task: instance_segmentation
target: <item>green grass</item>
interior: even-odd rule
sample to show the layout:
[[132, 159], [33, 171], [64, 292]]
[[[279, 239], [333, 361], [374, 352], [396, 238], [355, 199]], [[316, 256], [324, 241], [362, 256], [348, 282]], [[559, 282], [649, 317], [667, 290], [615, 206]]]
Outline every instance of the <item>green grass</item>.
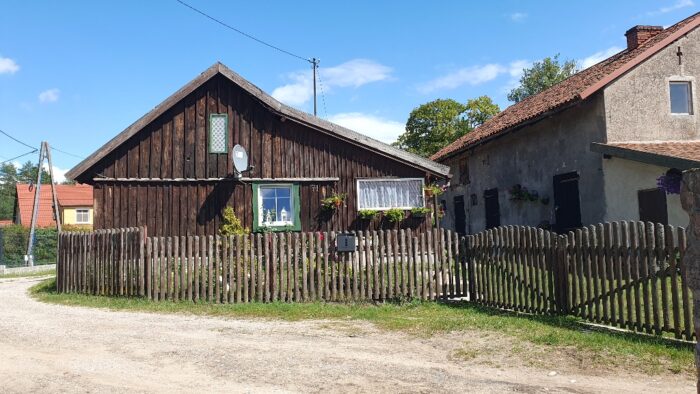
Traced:
[[6, 274], [0, 275], [0, 279], [13, 278], [36, 277], [38, 277], [50, 275], [55, 275], [55, 269], [47, 269], [49, 270], [44, 270], [36, 272], [26, 273], [16, 273]]
[[634, 372], [653, 374], [670, 373], [694, 374], [693, 345], [679, 343], [656, 337], [594, 329], [582, 323], [579, 319], [568, 316], [539, 316], [516, 314], [478, 306], [466, 302], [450, 303], [419, 302], [374, 304], [362, 303], [277, 303], [221, 304], [181, 302], [155, 302], [140, 298], [113, 297], [72, 294], [60, 294], [55, 291], [55, 279], [49, 279], [32, 287], [29, 294], [41, 301], [64, 305], [159, 313], [173, 313], [240, 318], [278, 319], [288, 321], [312, 320], [367, 321], [382, 329], [407, 332], [412, 335], [425, 336], [454, 331], [481, 331], [488, 334], [504, 335], [507, 339], [538, 349], [538, 354], [553, 354], [560, 350], [584, 360], [587, 366], [604, 370], [614, 367]]

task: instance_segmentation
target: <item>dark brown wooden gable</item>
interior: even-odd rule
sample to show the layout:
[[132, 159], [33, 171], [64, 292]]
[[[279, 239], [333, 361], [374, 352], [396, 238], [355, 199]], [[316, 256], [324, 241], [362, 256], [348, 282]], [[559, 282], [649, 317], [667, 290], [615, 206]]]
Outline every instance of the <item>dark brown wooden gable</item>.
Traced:
[[[215, 234], [219, 226], [221, 210], [228, 205], [232, 206], [245, 225], [252, 227], [252, 190], [250, 186], [232, 181], [213, 182], [207, 179], [229, 177], [233, 171], [229, 153], [235, 144], [240, 144], [249, 152], [250, 164], [255, 168], [245, 176], [259, 178], [304, 178], [337, 177], [339, 182], [304, 183], [301, 188], [301, 217], [303, 230], [341, 230], [360, 227], [357, 221], [355, 183], [358, 177], [425, 177], [425, 172], [272, 113], [255, 98], [222, 75], [217, 75], [169, 109], [81, 175], [80, 182], [93, 183], [93, 177], [167, 179], [184, 178], [201, 180], [196, 182], [95, 182], [95, 228], [105, 228], [146, 225], [150, 234], [160, 235], [179, 234]], [[213, 113], [228, 113], [229, 154], [211, 154], [206, 150], [209, 115]], [[333, 192], [347, 193], [347, 205], [330, 218], [320, 218], [320, 200]]]

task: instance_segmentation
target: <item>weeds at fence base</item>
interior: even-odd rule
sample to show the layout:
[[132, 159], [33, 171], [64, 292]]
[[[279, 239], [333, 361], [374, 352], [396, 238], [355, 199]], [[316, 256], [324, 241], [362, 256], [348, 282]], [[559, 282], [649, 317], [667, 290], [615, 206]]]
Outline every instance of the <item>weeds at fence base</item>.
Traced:
[[[525, 349], [516, 356], [522, 359], [557, 356], [574, 358], [587, 370], [653, 374], [671, 373], [691, 376], [694, 372], [694, 359], [692, 347], [684, 343], [676, 343], [659, 337], [645, 336], [624, 332], [599, 331], [585, 324], [578, 318], [570, 316], [553, 316], [529, 315], [499, 310], [463, 302], [437, 303], [433, 302], [339, 303], [257, 303], [223, 304], [162, 301], [156, 303], [143, 298], [112, 297], [57, 293], [54, 278], [31, 287], [30, 292], [35, 299], [54, 304], [156, 313], [175, 313], [232, 318], [278, 319], [288, 321], [317, 320], [368, 322], [380, 329], [403, 332], [413, 336], [428, 336], [452, 333], [467, 346], [472, 336], [483, 334], [506, 338], [516, 345], [502, 350], [508, 358], [515, 347]], [[467, 347], [464, 355], [474, 355], [484, 353]], [[457, 358], [467, 363], [471, 357], [460, 358], [457, 350]]]

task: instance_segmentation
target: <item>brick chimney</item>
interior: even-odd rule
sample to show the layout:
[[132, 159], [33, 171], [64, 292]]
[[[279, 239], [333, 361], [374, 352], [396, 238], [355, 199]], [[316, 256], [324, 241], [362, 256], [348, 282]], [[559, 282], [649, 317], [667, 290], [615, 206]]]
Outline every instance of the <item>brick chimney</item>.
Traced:
[[659, 33], [664, 30], [662, 26], [651, 26], [637, 25], [628, 30], [625, 34], [627, 41], [627, 49], [632, 50], [636, 48]]

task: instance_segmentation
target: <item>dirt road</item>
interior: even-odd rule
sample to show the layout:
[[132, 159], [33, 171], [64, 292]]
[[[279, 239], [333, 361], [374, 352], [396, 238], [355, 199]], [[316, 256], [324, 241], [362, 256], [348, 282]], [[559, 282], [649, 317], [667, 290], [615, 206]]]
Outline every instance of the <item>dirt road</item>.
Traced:
[[675, 377], [657, 378], [638, 376], [593, 376], [559, 372], [553, 376], [550, 370], [504, 366], [497, 362], [487, 365], [460, 360], [455, 354], [466, 341], [484, 341], [468, 333], [444, 335], [428, 339], [415, 338], [402, 334], [382, 332], [368, 324], [319, 321], [294, 323], [274, 321], [208, 318], [180, 315], [117, 312], [43, 304], [30, 299], [25, 292], [37, 280], [22, 279], [18, 280], [0, 280], [0, 392], [379, 392], [577, 392], [693, 392], [693, 382]]

